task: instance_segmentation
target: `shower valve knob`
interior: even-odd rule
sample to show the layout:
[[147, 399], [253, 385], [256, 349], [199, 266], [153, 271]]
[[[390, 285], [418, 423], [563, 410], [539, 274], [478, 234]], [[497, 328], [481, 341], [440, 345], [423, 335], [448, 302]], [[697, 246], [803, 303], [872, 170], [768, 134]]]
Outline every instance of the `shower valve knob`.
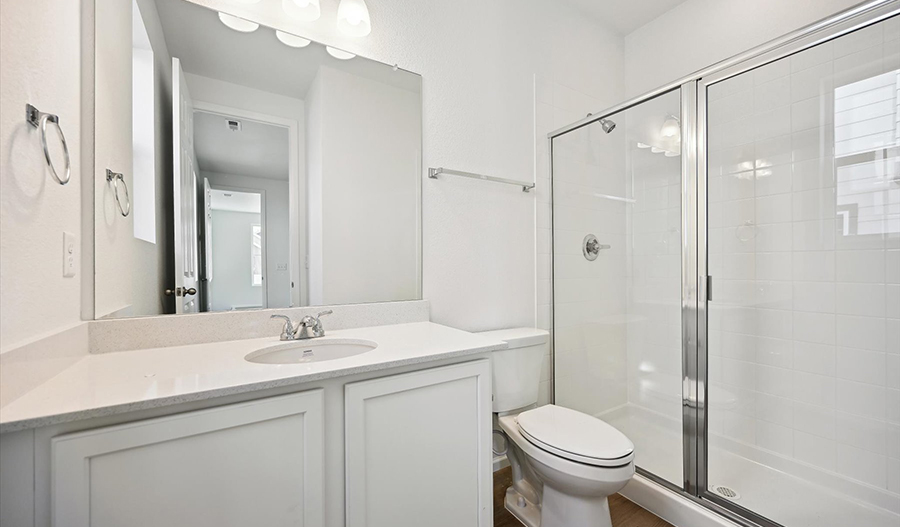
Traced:
[[611, 249], [610, 245], [601, 244], [594, 234], [587, 234], [583, 240], [583, 256], [589, 261], [593, 261], [598, 257], [600, 250]]

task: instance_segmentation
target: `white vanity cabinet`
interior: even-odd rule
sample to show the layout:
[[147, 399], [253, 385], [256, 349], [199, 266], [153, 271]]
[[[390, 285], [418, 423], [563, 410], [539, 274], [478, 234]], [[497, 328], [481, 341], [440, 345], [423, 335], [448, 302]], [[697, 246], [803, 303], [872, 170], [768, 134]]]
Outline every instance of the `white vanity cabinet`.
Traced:
[[274, 527], [320, 526], [323, 522], [324, 391], [320, 389], [58, 436], [51, 443], [53, 495], [52, 502], [52, 525], [56, 527], [188, 526], [195, 527], [245, 527], [251, 525]]
[[205, 400], [168, 408], [155, 408], [3, 434], [0, 451], [0, 523], [14, 527], [244, 527], [248, 526], [279, 527], [488, 527], [492, 526], [491, 435], [491, 366], [485, 352], [474, 355], [357, 374]]
[[481, 360], [353, 383], [345, 385], [346, 527], [490, 527], [492, 523], [491, 420], [491, 393], [489, 360]]

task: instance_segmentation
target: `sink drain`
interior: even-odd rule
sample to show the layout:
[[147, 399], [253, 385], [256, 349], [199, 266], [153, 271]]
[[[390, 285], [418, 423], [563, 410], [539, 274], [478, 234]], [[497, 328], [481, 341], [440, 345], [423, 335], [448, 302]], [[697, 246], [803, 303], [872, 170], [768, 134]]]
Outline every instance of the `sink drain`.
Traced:
[[740, 494], [736, 491], [729, 487], [722, 485], [710, 485], [709, 490], [718, 495], [727, 499], [732, 500], [736, 500], [740, 499]]

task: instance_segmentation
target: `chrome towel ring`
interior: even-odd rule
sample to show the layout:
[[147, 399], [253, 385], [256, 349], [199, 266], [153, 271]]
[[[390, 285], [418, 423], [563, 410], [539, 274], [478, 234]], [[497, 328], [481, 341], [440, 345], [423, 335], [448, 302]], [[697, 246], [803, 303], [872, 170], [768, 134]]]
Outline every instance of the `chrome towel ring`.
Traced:
[[[71, 174], [71, 170], [70, 158], [67, 143], [63, 132], [59, 124], [59, 119], [57, 115], [42, 112], [30, 104], [26, 104], [26, 119], [28, 123], [35, 127], [40, 129], [42, 146], [46, 161], [52, 175], [57, 182], [61, 185], [66, 185], [70, 180]], [[62, 145], [65, 161], [65, 178], [61, 179], [54, 165], [49, 152], [47, 138], [47, 123], [49, 122], [53, 124], [56, 130], [57, 135]]]
[[[124, 179], [124, 175], [121, 173], [114, 172], [107, 168], [106, 171], [106, 176], [107, 182], [112, 182], [115, 197], [118, 208], [122, 216], [126, 217], [129, 215], [131, 208], [129, 191]], [[120, 197], [119, 186], [120, 181], [125, 194], [125, 206], [123, 207]]]

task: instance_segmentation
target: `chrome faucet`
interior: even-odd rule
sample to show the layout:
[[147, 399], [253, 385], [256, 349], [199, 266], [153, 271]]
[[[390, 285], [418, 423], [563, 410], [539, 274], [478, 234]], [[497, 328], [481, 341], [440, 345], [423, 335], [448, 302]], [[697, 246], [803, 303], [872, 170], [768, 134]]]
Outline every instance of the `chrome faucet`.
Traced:
[[311, 316], [304, 316], [296, 327], [289, 316], [277, 314], [271, 315], [270, 318], [279, 318], [285, 321], [280, 337], [281, 341], [303, 340], [325, 336], [325, 330], [321, 323], [320, 317], [332, 314], [333, 310], [327, 310], [318, 313], [315, 317]]

